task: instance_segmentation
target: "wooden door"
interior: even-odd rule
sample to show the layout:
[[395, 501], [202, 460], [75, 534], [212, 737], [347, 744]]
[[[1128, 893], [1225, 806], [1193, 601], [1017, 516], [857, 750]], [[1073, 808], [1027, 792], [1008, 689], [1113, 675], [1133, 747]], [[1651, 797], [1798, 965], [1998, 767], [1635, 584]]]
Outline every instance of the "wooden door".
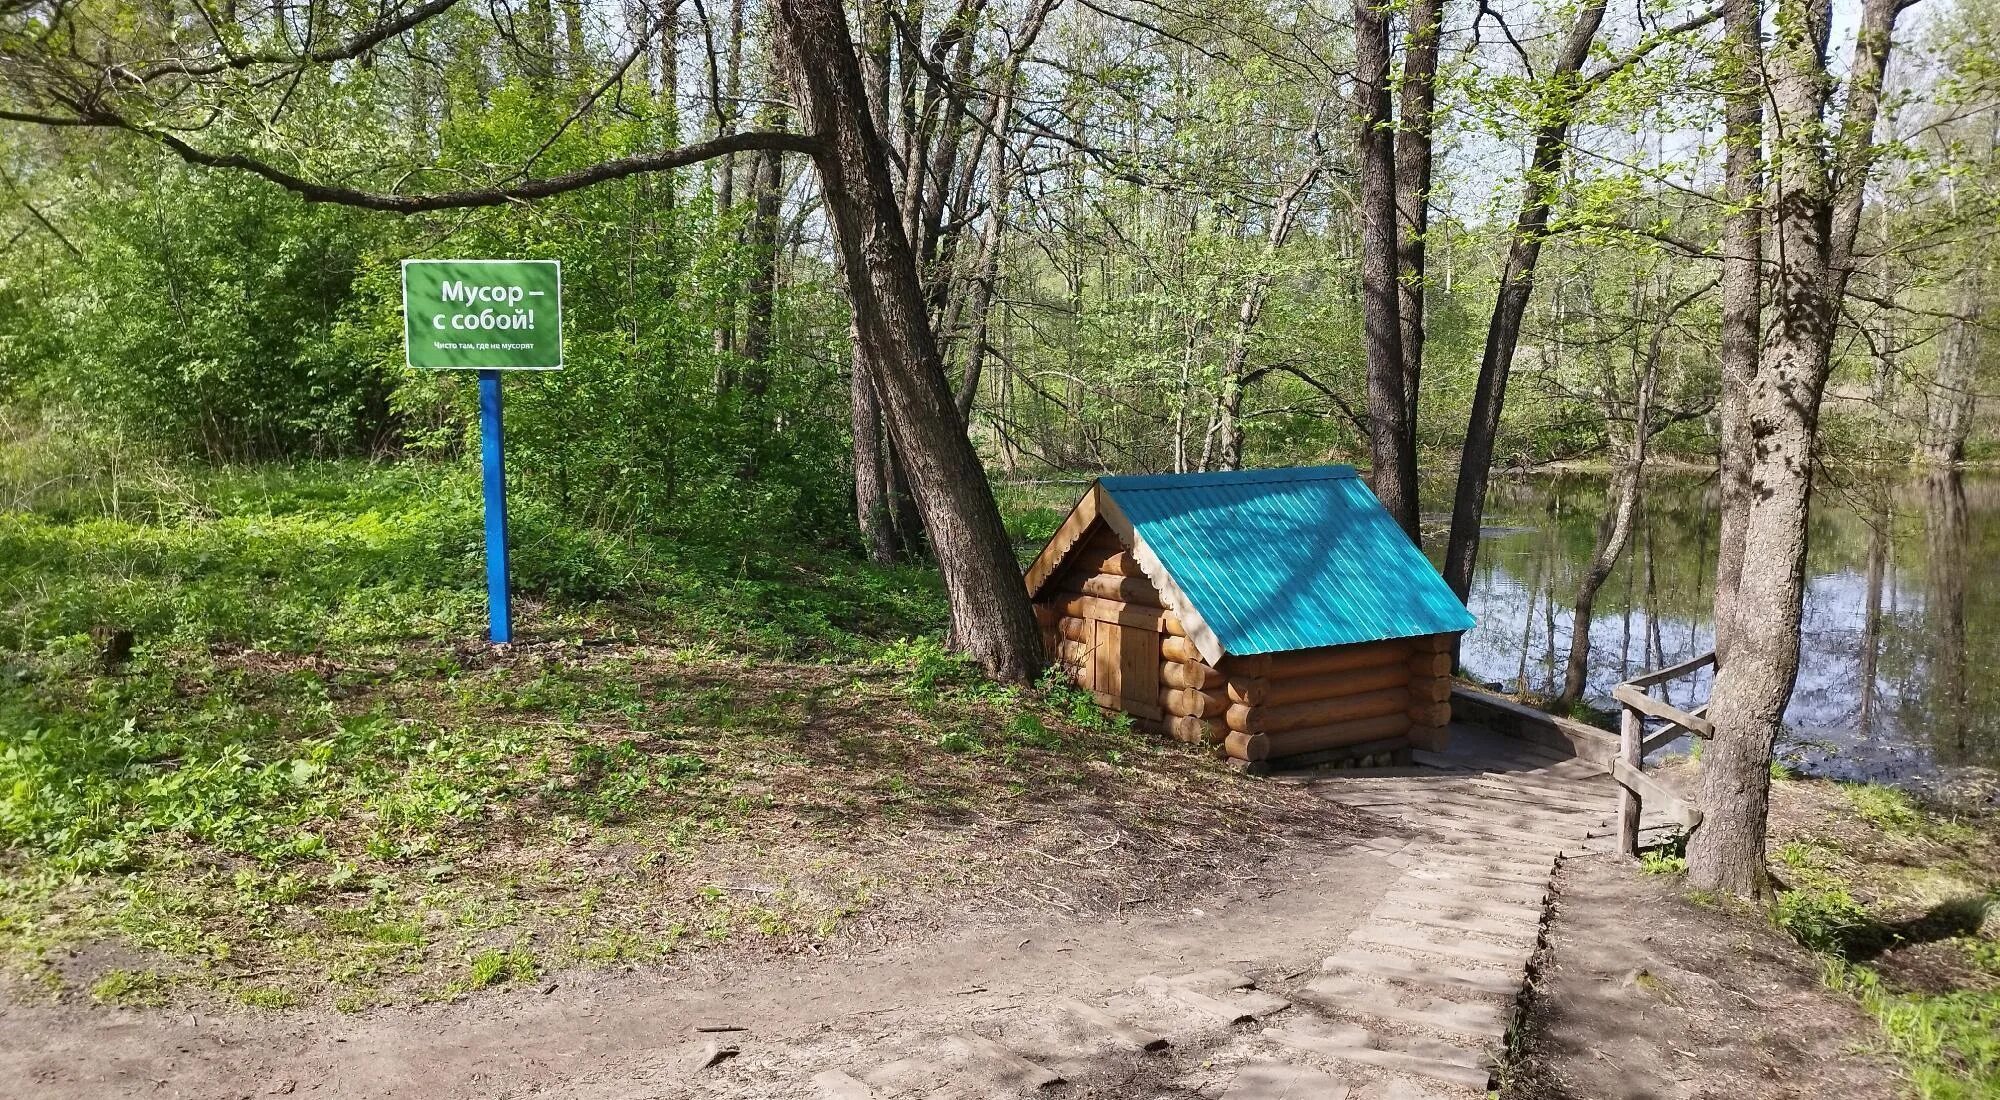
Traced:
[[1158, 720], [1162, 714], [1159, 698], [1160, 649], [1158, 633], [1152, 630], [1095, 619], [1088, 685], [1100, 704], [1140, 717]]

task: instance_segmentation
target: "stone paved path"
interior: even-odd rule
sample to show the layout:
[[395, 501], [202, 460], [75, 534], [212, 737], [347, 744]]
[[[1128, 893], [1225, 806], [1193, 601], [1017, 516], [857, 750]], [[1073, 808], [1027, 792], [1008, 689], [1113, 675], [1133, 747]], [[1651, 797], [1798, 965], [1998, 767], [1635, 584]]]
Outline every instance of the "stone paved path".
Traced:
[[1581, 761], [1496, 753], [1488, 740], [1444, 757], [1419, 753], [1417, 767], [1297, 777], [1327, 800], [1371, 813], [1394, 826], [1360, 846], [1403, 871], [1377, 907], [1324, 958], [1287, 973], [1248, 975], [1220, 969], [1154, 974], [1093, 1000], [1061, 1000], [1030, 1008], [1002, 1037], [963, 1031], [944, 1035], [903, 1034], [852, 1064], [821, 1067], [811, 1083], [826, 1100], [963, 1097], [1204, 1095], [1239, 1100], [1446, 1100], [1485, 1096], [1530, 959], [1542, 934], [1547, 886], [1556, 863], [1604, 837], [1616, 793], [1604, 770]]

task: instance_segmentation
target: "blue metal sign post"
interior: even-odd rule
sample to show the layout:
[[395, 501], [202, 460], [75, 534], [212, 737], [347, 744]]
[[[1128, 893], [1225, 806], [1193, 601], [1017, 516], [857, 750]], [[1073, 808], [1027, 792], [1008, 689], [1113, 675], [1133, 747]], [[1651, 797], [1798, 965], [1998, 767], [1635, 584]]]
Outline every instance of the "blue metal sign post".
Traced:
[[501, 379], [508, 370], [561, 370], [563, 356], [560, 267], [556, 260], [408, 260], [402, 265], [407, 363], [419, 369], [473, 369], [478, 370], [482, 474], [485, 520], [485, 568], [492, 644], [502, 645], [513, 642], [510, 586]]
[[505, 485], [501, 371], [483, 368], [479, 373], [482, 471], [485, 523], [485, 558], [491, 642], [497, 645], [510, 644], [512, 640], [508, 526]]

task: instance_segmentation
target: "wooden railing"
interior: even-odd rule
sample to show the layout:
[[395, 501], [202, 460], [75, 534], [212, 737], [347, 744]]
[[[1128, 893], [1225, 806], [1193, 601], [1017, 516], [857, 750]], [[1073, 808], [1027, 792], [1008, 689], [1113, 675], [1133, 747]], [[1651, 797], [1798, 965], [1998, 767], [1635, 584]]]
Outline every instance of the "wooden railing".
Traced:
[[[1621, 706], [1620, 751], [1611, 768], [1614, 780], [1620, 785], [1619, 851], [1636, 858], [1642, 810], [1647, 801], [1664, 808], [1690, 833], [1701, 822], [1701, 811], [1642, 770], [1644, 756], [1686, 734], [1702, 739], [1714, 736], [1714, 727], [1706, 717], [1706, 703], [1689, 713], [1651, 696], [1652, 687], [1695, 674], [1715, 664], [1716, 654], [1711, 651], [1689, 661], [1632, 678], [1613, 687], [1613, 697]], [[1647, 717], [1666, 723], [1662, 728], [1648, 735], [1644, 724]]]

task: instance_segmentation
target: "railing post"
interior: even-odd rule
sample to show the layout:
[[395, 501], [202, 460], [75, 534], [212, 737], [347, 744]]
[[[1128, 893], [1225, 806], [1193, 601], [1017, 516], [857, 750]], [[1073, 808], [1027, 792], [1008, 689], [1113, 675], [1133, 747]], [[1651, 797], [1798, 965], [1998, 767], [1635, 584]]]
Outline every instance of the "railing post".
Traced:
[[[1636, 858], [1638, 854], [1638, 836], [1642, 812], [1641, 796], [1630, 786], [1622, 782], [1619, 785], [1619, 851], [1627, 857]], [[1620, 760], [1635, 771], [1641, 767], [1643, 732], [1642, 718], [1638, 710], [1626, 703], [1621, 707]]]

